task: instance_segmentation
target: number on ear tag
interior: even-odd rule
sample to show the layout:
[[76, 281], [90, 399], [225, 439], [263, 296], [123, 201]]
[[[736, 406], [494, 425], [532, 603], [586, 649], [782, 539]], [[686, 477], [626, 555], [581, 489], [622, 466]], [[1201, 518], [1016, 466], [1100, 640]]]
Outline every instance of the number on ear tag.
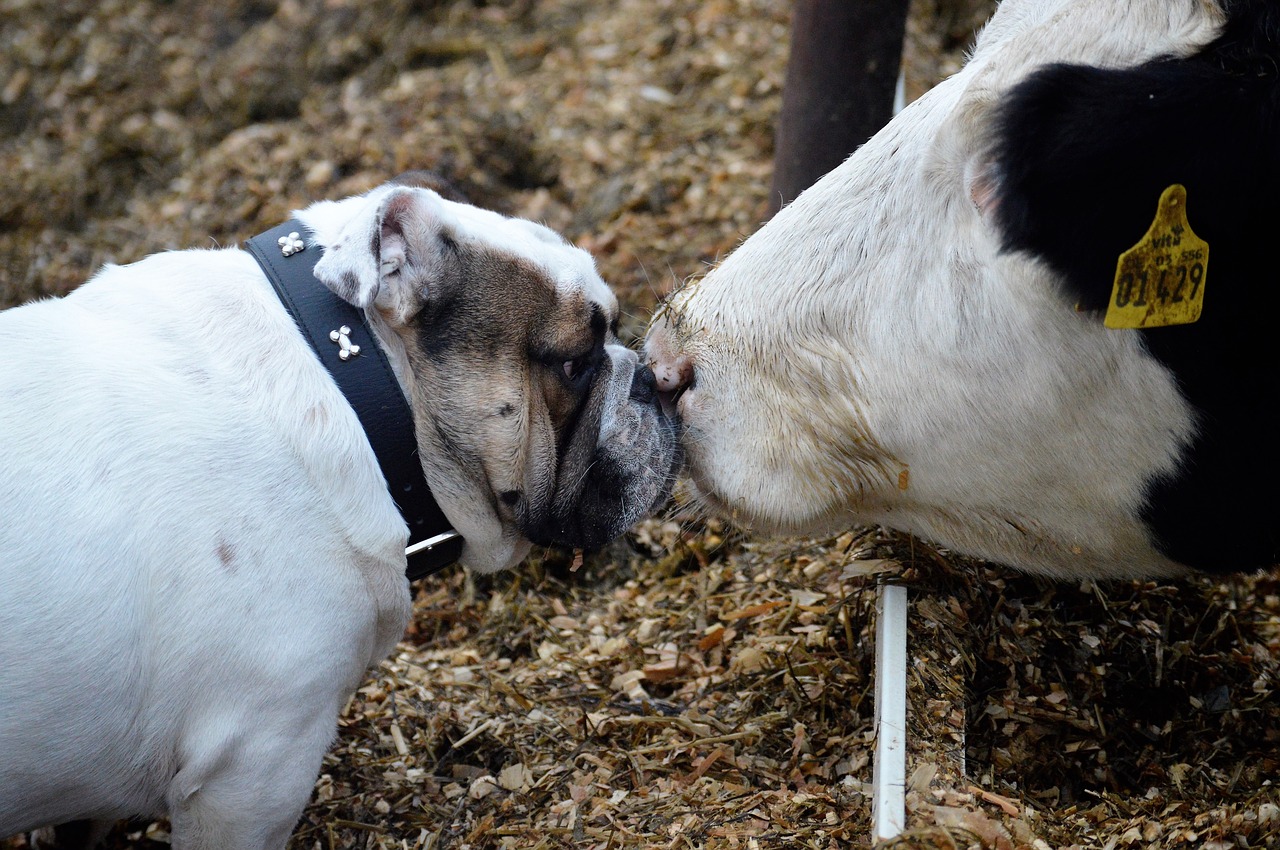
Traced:
[[1182, 184], [1174, 184], [1162, 192], [1155, 218], [1143, 239], [1119, 257], [1113, 290], [1104, 322], [1107, 328], [1146, 328], [1193, 323], [1200, 318], [1207, 271], [1209, 245], [1192, 231], [1186, 214], [1187, 192]]

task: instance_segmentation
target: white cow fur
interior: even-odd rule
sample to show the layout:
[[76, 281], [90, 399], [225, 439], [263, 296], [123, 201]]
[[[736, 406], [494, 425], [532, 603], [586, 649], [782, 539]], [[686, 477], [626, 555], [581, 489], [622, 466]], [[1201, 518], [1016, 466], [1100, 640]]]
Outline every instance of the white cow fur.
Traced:
[[[1125, 67], [1162, 54], [1187, 55], [1214, 37], [1224, 18], [1216, 5], [1203, 0], [1005, 0], [982, 33], [966, 67], [904, 110], [880, 133], [771, 220], [712, 272], [675, 295], [652, 327], [647, 348], [663, 389], [674, 389], [692, 369], [695, 381], [680, 398], [689, 469], [698, 494], [710, 507], [766, 532], [817, 532], [868, 522], [905, 530], [971, 554], [1055, 576], [1177, 573], [1180, 568], [1156, 552], [1134, 514], [1142, 499], [1141, 482], [1170, 467], [1193, 432], [1192, 416], [1167, 371], [1145, 353], [1136, 334], [1110, 333], [1092, 316], [1073, 313], [1049, 271], [1025, 257], [999, 253], [996, 233], [984, 216], [983, 128], [1002, 92], [1043, 62], [1062, 61]], [[1124, 414], [1137, 402], [1155, 420], [1176, 424], [1163, 433], [1152, 433]]]

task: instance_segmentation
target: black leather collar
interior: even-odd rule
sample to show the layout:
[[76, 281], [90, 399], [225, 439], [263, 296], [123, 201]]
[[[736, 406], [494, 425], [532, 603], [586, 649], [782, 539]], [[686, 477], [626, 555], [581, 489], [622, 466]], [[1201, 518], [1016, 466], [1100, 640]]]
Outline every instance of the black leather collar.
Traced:
[[411, 410], [386, 357], [366, 323], [362, 312], [343, 300], [316, 279], [313, 270], [322, 253], [318, 247], [305, 247], [306, 227], [295, 219], [249, 239], [245, 246], [256, 259], [281, 300], [356, 413], [378, 461], [390, 493], [410, 529], [406, 572], [410, 580], [420, 579], [458, 561], [464, 540], [452, 527], [433, 497], [420, 464]]

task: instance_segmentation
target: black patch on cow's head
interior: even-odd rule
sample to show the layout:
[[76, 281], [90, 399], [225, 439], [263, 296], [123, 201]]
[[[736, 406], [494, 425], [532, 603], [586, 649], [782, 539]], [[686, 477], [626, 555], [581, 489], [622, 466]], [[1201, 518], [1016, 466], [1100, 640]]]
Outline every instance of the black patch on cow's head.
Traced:
[[1216, 264], [1223, 241], [1238, 242], [1237, 233], [1267, 229], [1275, 219], [1275, 191], [1280, 185], [1276, 126], [1280, 56], [1280, 5], [1242, 1], [1232, 4], [1233, 17], [1221, 35], [1197, 55], [1183, 59], [1163, 59], [1125, 70], [1058, 64], [1037, 70], [1009, 93], [998, 113], [991, 157], [997, 177], [995, 219], [1005, 248], [1036, 254], [1062, 275], [1072, 296], [1087, 310], [1106, 306], [1118, 255], [1138, 241], [1149, 226], [1162, 190], [1176, 182], [1188, 187], [1188, 213], [1193, 229], [1211, 244]]
[[1186, 187], [1188, 222], [1211, 247], [1202, 318], [1196, 324], [1141, 331], [1149, 351], [1172, 370], [1201, 421], [1201, 433], [1177, 476], [1151, 484], [1147, 518], [1168, 555], [1201, 569], [1237, 569], [1271, 565], [1280, 560], [1280, 530], [1274, 497], [1256, 498], [1247, 482], [1258, 481], [1270, 489], [1280, 473], [1280, 450], [1269, 401], [1280, 389], [1274, 345], [1262, 344], [1280, 332], [1280, 238], [1280, 4], [1269, 0], [1223, 0], [1230, 19], [1218, 37], [1193, 57], [1162, 59], [1124, 70], [1059, 64], [1037, 70], [1011, 91], [997, 114], [990, 157], [997, 183], [992, 215], [1005, 249], [1035, 255], [1060, 274], [1070, 300], [1085, 310], [1103, 310], [1110, 297], [1118, 256], [1145, 236], [1163, 189], [1177, 182]]

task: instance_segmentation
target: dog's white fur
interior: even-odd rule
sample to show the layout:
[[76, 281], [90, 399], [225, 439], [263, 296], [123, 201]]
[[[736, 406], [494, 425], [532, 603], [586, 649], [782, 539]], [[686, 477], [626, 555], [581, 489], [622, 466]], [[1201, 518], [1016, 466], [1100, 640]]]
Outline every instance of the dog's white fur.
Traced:
[[[1193, 432], [1192, 416], [1167, 370], [1146, 354], [1136, 334], [1108, 332], [1094, 317], [1073, 312], [1048, 269], [1023, 256], [1000, 252], [998, 235], [987, 218], [983, 131], [1002, 93], [1042, 63], [1061, 61], [1126, 67], [1163, 54], [1186, 55], [1215, 37], [1224, 17], [1216, 4], [1202, 0], [1003, 0], [963, 69], [904, 110], [881, 132], [772, 219], [711, 273], [675, 294], [650, 330], [647, 351], [664, 390], [689, 385], [679, 399], [688, 465], [698, 496], [711, 508], [767, 532], [821, 532], [864, 522], [905, 530], [973, 555], [1056, 576], [1175, 573], [1182, 569], [1154, 550], [1137, 514], [1145, 481], [1172, 466]], [[1135, 408], [1170, 426], [1154, 433], [1126, 413]]]
[[[411, 616], [404, 553], [407, 533], [357, 419], [249, 254], [231, 249], [167, 252], [127, 266], [109, 266], [65, 298], [34, 302], [0, 314], [0, 506], [0, 837], [71, 820], [94, 820], [96, 835], [120, 816], [168, 814], [179, 850], [282, 849], [307, 800], [342, 707], [370, 667], [391, 652]], [[597, 276], [589, 256], [540, 226], [442, 200], [425, 190], [385, 187], [360, 198], [316, 205], [300, 214], [326, 252], [316, 274], [357, 304], [370, 305], [376, 332], [415, 407], [423, 406], [421, 363], [410, 362], [409, 300], [431, 298], [432, 239], [383, 231], [381, 258], [367, 253], [387, 200], [399, 205], [409, 227], [444, 227], [466, 252], [518, 258], [526, 278], [490, 280], [485, 286], [528, 286], [572, 307], [557, 326], [586, 333], [587, 307], [616, 318], [617, 301]], [[447, 409], [430, 406], [418, 435], [452, 426], [475, 437], [493, 487], [551, 491], [557, 475], [556, 434], [531, 379], [518, 323], [557, 319], [521, 315], [512, 321], [513, 362], [480, 364]], [[529, 549], [496, 497], [444, 457], [429, 459], [427, 474], [448, 517], [466, 535], [465, 565], [488, 571], [518, 562]], [[627, 460], [622, 430], [637, 440], [655, 417], [624, 416], [637, 355], [622, 348], [607, 391], [592, 396], [612, 424], [599, 433]], [[505, 401], [528, 414], [474, 427], [478, 409]]]
[[24, 356], [24, 370], [0, 369], [0, 453], [6, 467], [0, 486], [6, 517], [0, 531], [5, 590], [0, 595], [0, 695], [0, 835], [86, 816], [104, 820], [137, 813], [169, 812], [186, 846], [271, 847], [283, 845], [308, 796], [341, 707], [369, 667], [390, 652], [407, 623], [410, 601], [403, 574], [406, 533], [355, 416], [278, 302], [252, 257], [238, 250], [163, 253], [129, 266], [108, 268], [70, 296], [6, 311], [0, 324], [4, 337]]

